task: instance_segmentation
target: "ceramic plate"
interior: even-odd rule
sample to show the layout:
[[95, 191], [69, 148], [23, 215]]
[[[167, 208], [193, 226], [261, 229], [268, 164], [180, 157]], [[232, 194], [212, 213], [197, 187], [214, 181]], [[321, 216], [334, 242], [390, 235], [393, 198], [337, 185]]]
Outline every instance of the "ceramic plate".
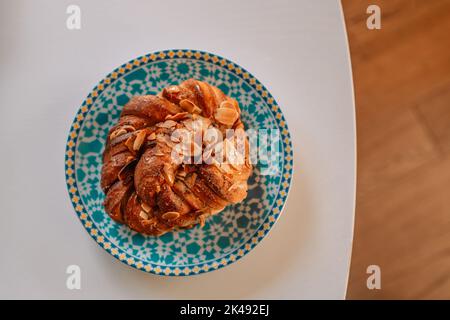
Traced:
[[[292, 146], [286, 121], [276, 101], [263, 85], [245, 69], [226, 59], [210, 53], [192, 50], [169, 50], [149, 54], [132, 60], [116, 69], [108, 75], [95, 87], [82, 104], [74, 120], [69, 133], [65, 158], [66, 179], [71, 201], [77, 214], [86, 230], [99, 245], [119, 260], [137, 269], [156, 274], [167, 275], [192, 275], [210, 271], [223, 267], [240, 259], [255, 247], [268, 233], [280, 214], [286, 200], [292, 176], [293, 164]], [[239, 102], [242, 112], [242, 118], [247, 130], [269, 129], [279, 133], [275, 138], [281, 154], [276, 163], [276, 170], [267, 175], [267, 163], [260, 161], [255, 167], [249, 182], [248, 197], [241, 203], [228, 207], [222, 212], [208, 219], [203, 229], [198, 226], [191, 229], [171, 232], [160, 237], [144, 236], [131, 230], [127, 226], [114, 222], [105, 212], [102, 204], [104, 195], [100, 187], [100, 175], [102, 164], [102, 154], [109, 128], [116, 123], [123, 107], [132, 96], [157, 93], [167, 86], [179, 83], [190, 78], [195, 78], [216, 86]]]

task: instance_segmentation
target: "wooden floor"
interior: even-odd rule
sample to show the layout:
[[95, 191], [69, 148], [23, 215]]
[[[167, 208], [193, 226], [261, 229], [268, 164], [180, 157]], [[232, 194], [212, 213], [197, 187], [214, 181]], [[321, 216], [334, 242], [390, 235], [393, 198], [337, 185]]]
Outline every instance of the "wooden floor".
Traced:
[[[342, 0], [351, 52], [356, 100], [358, 150], [358, 172], [355, 232], [350, 277], [347, 298], [352, 299], [450, 299], [450, 0], [368, 0]], [[366, 26], [366, 9], [372, 3], [381, 7], [382, 30], [368, 30]], [[382, 285], [381, 290], [368, 290], [366, 286], [366, 267], [373, 264], [380, 265]]]

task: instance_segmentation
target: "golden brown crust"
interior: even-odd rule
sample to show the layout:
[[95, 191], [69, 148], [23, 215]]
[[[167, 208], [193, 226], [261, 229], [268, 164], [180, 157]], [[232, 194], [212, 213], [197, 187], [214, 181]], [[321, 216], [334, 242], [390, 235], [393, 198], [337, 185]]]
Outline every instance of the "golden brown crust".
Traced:
[[132, 188], [132, 184], [129, 182], [120, 181], [115, 182], [112, 186], [108, 191], [104, 203], [105, 209], [108, 214], [115, 220], [120, 222], [124, 222], [123, 213], [127, 200], [131, 193]]
[[147, 95], [145, 96], [135, 96], [125, 105], [121, 115], [121, 117], [126, 116], [134, 116], [142, 118], [150, 125], [158, 123], [162, 121], [169, 115], [178, 113], [182, 111], [181, 108], [167, 100], [157, 96]]
[[[104, 204], [106, 212], [115, 220], [126, 224], [135, 231], [150, 235], [160, 235], [177, 228], [189, 228], [196, 224], [203, 225], [206, 218], [224, 209], [227, 205], [241, 201], [247, 196], [247, 181], [252, 169], [249, 162], [247, 149], [244, 163], [237, 165], [216, 163], [204, 164], [180, 164], [173, 159], [172, 152], [175, 144], [171, 135], [177, 129], [193, 131], [194, 121], [199, 119], [203, 130], [214, 126], [225, 137], [225, 129], [244, 128], [240, 118], [240, 110], [236, 100], [229, 98], [218, 88], [194, 79], [190, 79], [178, 85], [166, 87], [158, 96], [135, 96], [124, 106], [118, 123], [109, 131], [104, 152], [101, 185], [106, 195]], [[192, 144], [191, 151], [199, 150]], [[199, 146], [200, 153], [206, 151]]]
[[118, 176], [120, 171], [129, 163], [135, 159], [134, 155], [130, 151], [125, 151], [114, 155], [110, 157], [108, 161], [104, 162], [102, 169], [101, 176], [101, 186], [103, 190], [107, 190], [111, 185], [119, 179]]

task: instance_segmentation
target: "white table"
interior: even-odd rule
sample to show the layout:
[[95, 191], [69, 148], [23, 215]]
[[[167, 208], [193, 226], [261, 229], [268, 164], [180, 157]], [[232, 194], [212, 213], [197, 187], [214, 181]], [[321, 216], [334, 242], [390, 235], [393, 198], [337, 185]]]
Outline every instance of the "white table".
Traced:
[[[353, 231], [355, 184], [355, 123], [351, 73], [347, 43], [340, 3], [333, 0], [311, 1], [196, 1], [91, 1], [3, 1], [1, 5], [0, 86], [1, 90], [0, 137], [2, 152], [0, 163], [2, 182], [0, 188], [0, 298], [256, 298], [344, 298], [346, 289]], [[199, 276], [174, 278], [151, 275], [130, 268], [111, 257], [90, 238], [76, 217], [68, 197], [64, 175], [64, 156], [67, 133], [78, 107], [95, 84], [115, 67], [139, 55], [170, 48], [188, 48], [206, 50], [226, 57], [252, 72], [274, 95], [287, 118], [295, 146], [295, 177], [286, 207], [279, 221], [264, 241], [244, 259], [223, 269]], [[80, 265], [82, 273], [82, 290], [67, 290], [65, 268], [71, 264]], [[66, 25], [66, 8], [71, 3], [81, 7], [81, 30], [67, 30]]]

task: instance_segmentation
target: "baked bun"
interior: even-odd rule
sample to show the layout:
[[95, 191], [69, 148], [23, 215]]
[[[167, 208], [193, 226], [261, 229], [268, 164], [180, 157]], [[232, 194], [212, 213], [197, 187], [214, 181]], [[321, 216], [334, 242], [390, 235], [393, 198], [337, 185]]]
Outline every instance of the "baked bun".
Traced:
[[240, 202], [247, 196], [247, 181], [253, 169], [249, 161], [249, 147], [243, 124], [240, 119], [240, 111], [237, 101], [228, 97], [218, 88], [197, 80], [190, 79], [178, 85], [168, 87], [156, 96], [150, 95], [133, 97], [124, 107], [118, 122], [109, 132], [103, 157], [103, 164], [101, 176], [101, 186], [106, 195], [104, 203], [105, 209], [113, 220], [126, 224], [135, 231], [149, 235], [160, 235], [177, 228], [188, 228], [198, 224], [203, 225], [207, 217], [223, 210], [227, 205]]

